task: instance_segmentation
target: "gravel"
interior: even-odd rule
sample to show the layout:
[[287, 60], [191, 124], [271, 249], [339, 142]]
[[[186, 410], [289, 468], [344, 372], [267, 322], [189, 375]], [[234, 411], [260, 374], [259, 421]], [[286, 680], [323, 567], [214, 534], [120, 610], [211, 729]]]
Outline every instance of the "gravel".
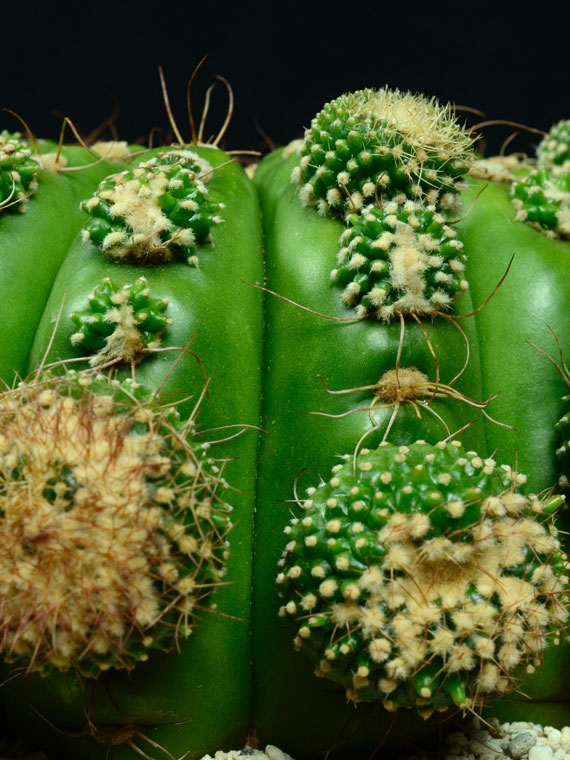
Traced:
[[[452, 733], [446, 737], [445, 746], [437, 755], [445, 760], [528, 760], [570, 760], [570, 726], [560, 730], [555, 728], [527, 722], [516, 722], [499, 724], [496, 720], [488, 725], [475, 717], [464, 731]], [[434, 757], [433, 753], [420, 752], [409, 757], [408, 760], [429, 760]]]
[[272, 745], [267, 745], [264, 752], [247, 746], [242, 751], [233, 751], [227, 752], [217, 751], [214, 756], [208, 755], [204, 756], [201, 760], [291, 760], [294, 758]]
[[[543, 727], [537, 724], [525, 722], [500, 723], [492, 720], [488, 725], [475, 717], [462, 731], [455, 731], [447, 736], [443, 747], [436, 752], [421, 752], [412, 755], [402, 760], [492, 760], [570, 760], [570, 725], [560, 730], [552, 727]], [[213, 756], [207, 755], [201, 760], [293, 760], [291, 756], [269, 744], [264, 752], [247, 747], [240, 751], [218, 752]]]
[[[421, 752], [409, 756], [405, 760], [509, 760], [570, 760], [570, 726], [559, 729], [527, 722], [516, 722], [499, 724], [497, 720], [487, 724], [475, 717], [462, 731], [455, 731], [447, 736], [443, 747], [437, 752]], [[272, 745], [268, 745], [263, 751], [246, 746], [244, 749], [227, 752], [219, 751], [212, 755], [205, 755], [201, 760], [294, 760], [290, 755]], [[0, 740], [0, 760], [47, 760], [46, 755], [40, 751], [30, 752], [19, 742]]]

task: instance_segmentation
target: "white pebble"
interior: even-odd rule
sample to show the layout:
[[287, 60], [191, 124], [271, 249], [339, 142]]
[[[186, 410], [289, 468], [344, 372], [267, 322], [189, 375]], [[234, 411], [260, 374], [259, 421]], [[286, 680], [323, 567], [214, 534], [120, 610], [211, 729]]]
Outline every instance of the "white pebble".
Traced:
[[268, 760], [293, 760], [290, 755], [282, 751], [273, 745], [267, 745], [265, 752]]
[[535, 745], [530, 751], [528, 756], [528, 760], [553, 760], [553, 751], [551, 747], [547, 745]]

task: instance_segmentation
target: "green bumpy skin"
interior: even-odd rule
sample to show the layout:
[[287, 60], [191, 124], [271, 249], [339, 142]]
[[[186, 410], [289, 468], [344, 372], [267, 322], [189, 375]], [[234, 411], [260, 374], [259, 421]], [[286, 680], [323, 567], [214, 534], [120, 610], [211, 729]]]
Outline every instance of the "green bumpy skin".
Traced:
[[367, 89], [344, 95], [328, 103], [313, 119], [298, 152], [300, 159], [292, 174], [293, 181], [299, 185], [303, 205], [316, 206], [321, 214], [340, 215], [354, 210], [358, 211], [378, 197], [389, 199], [401, 193], [412, 199], [422, 199], [448, 209], [456, 206], [463, 179], [472, 160], [470, 138], [455, 121], [451, 110], [423, 97], [385, 88], [380, 90]]
[[547, 236], [570, 239], [570, 172], [566, 171], [558, 174], [543, 168], [529, 172], [522, 180], [513, 182], [512, 189], [513, 204], [517, 211], [517, 220], [527, 222]]
[[159, 346], [161, 335], [168, 326], [172, 324], [172, 320], [164, 313], [168, 305], [168, 299], [151, 298], [146, 277], [139, 277], [135, 283], [124, 285], [121, 289], [108, 278], [96, 287], [88, 299], [88, 309], [73, 312], [70, 317], [78, 330], [70, 338], [72, 345], [96, 354], [90, 360], [90, 364], [94, 366], [110, 361], [124, 361], [129, 362], [140, 361], [145, 352]]
[[25, 211], [25, 200], [37, 190], [37, 184], [36, 177], [41, 165], [31, 157], [33, 152], [22, 139], [20, 133], [10, 133], [4, 130], [0, 134], [0, 211], [11, 210]]
[[534, 496], [523, 496], [517, 487], [525, 482], [524, 476], [464, 449], [458, 441], [433, 445], [419, 441], [409, 446], [385, 444], [375, 451], [362, 450], [356, 460], [334, 466], [329, 482], [309, 491], [301, 516], [284, 529], [289, 541], [279, 565], [283, 568], [277, 579], [283, 600], [282, 615], [290, 615], [296, 623], [295, 645], [317, 665], [317, 674], [342, 684], [352, 701], [381, 701], [388, 710], [414, 705], [423, 718], [454, 705], [480, 708], [490, 695], [514, 690], [513, 672], [538, 659], [549, 640], [559, 636], [568, 618], [569, 567], [549, 515], [564, 501], [560, 496], [541, 502]]
[[549, 130], [548, 134], [543, 139], [536, 150], [538, 165], [550, 169], [555, 176], [562, 173], [570, 171], [570, 120], [561, 120]]
[[398, 196], [381, 207], [371, 206], [346, 218], [349, 226], [340, 239], [341, 248], [337, 260], [338, 267], [331, 272], [331, 280], [344, 288], [342, 298], [347, 305], [355, 307], [358, 315], [375, 315], [379, 320], [390, 321], [396, 313], [426, 315], [448, 310], [452, 305], [458, 293], [467, 289], [469, 283], [462, 277], [465, 267], [465, 257], [455, 231], [445, 223], [444, 217], [432, 206], [425, 207], [402, 196]]
[[196, 254], [198, 246], [211, 241], [210, 233], [212, 226], [223, 222], [220, 212], [224, 205], [207, 200], [207, 182], [213, 168], [192, 151], [179, 149], [169, 151], [163, 151], [132, 169], [107, 178], [100, 185], [93, 197], [81, 203], [81, 208], [92, 217], [84, 226], [84, 241], [94, 243], [111, 260], [142, 264], [153, 264], [176, 260], [184, 260], [193, 265], [199, 263]]
[[4, 613], [0, 625], [0, 651], [7, 661], [19, 664], [28, 672], [73, 671], [92, 678], [111, 668], [131, 670], [137, 662], [148, 660], [150, 649], [168, 650], [192, 633], [197, 609], [224, 575], [228, 552], [229, 508], [216, 493], [228, 487], [201, 446], [191, 443], [175, 408], [161, 406], [156, 398], [129, 379], [119, 383], [104, 376], [72, 372], [58, 378], [43, 372], [0, 398], [0, 486], [2, 553], [0, 560], [0, 605]]

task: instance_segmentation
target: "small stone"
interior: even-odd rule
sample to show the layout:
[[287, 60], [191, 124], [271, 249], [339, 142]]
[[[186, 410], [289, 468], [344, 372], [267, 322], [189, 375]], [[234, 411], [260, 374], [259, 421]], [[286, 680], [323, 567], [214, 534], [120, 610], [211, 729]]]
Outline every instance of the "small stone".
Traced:
[[265, 749], [265, 753], [268, 759], [269, 760], [293, 760], [290, 755], [282, 751], [273, 745], [267, 745]]
[[516, 760], [523, 757], [526, 754], [533, 748], [536, 743], [536, 737], [533, 733], [526, 731], [515, 735], [508, 745], [507, 751], [510, 756]]
[[498, 754], [502, 754], [502, 748], [501, 743], [498, 739], [490, 737], [486, 739], [483, 743], [487, 749]]
[[555, 728], [547, 725], [544, 729], [544, 734], [548, 740], [551, 746], [559, 746], [561, 739], [562, 735], [561, 731]]
[[487, 752], [485, 745], [478, 739], [473, 739], [469, 744], [469, 750], [479, 756]]
[[509, 724], [504, 724], [509, 727], [509, 732], [515, 734], [518, 732], [528, 731], [529, 729], [533, 728], [533, 724], [526, 722], [519, 721], [517, 722], [513, 722]]
[[553, 760], [553, 752], [551, 747], [547, 745], [543, 745], [541, 746], [533, 746], [530, 751], [528, 756], [529, 760]]

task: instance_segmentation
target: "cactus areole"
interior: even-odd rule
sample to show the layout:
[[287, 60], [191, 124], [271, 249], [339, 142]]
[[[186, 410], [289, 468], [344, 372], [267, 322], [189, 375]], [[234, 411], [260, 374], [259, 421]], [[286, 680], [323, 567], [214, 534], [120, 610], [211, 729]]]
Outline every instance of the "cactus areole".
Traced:
[[384, 88], [344, 95], [324, 106], [299, 141], [262, 159], [251, 181], [235, 159], [197, 140], [145, 151], [120, 143], [61, 148], [14, 133], [0, 132], [0, 373], [5, 387], [0, 396], [0, 650], [3, 660], [2, 712], [11, 732], [35, 736], [50, 758], [192, 758], [257, 742], [278, 744], [297, 759], [369, 757], [377, 750], [436, 741], [442, 721], [472, 714], [564, 726], [570, 713], [568, 625], [570, 592], [565, 494], [570, 476], [566, 355], [570, 354], [568, 122], [556, 124], [538, 148], [536, 161], [477, 158], [473, 138], [450, 109], [430, 99]]

